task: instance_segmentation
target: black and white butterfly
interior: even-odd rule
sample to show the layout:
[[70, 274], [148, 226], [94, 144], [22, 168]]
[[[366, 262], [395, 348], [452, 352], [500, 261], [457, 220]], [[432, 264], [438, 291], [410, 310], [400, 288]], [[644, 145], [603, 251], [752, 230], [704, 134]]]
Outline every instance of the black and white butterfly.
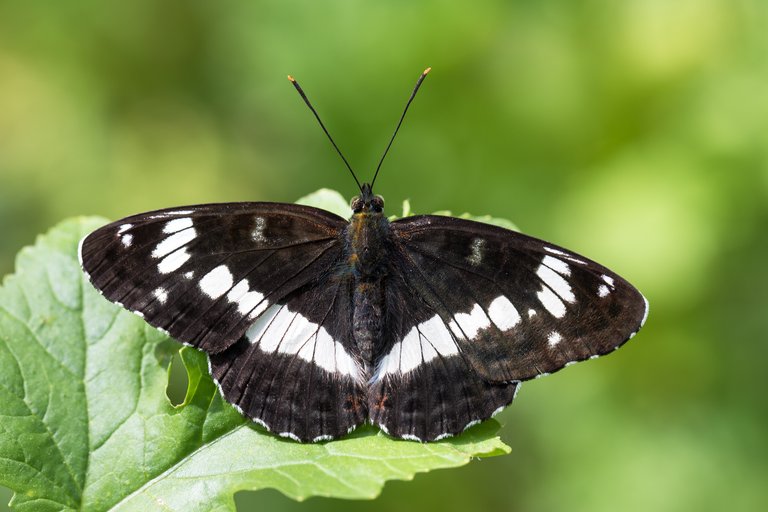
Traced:
[[[274, 433], [303, 442], [335, 439], [370, 421], [392, 436], [429, 442], [454, 435], [495, 414], [511, 403], [523, 381], [554, 372], [574, 362], [597, 357], [615, 350], [638, 331], [649, 313], [646, 300], [632, 285], [608, 269], [567, 249], [500, 227], [451, 217], [420, 215], [390, 221], [383, 215], [383, 200], [365, 183], [352, 203], [353, 216], [348, 220], [320, 209], [300, 205], [260, 202], [213, 204], [172, 208], [131, 216], [98, 229], [83, 239], [79, 252], [82, 267], [95, 287], [104, 295], [180, 341], [209, 353], [210, 371], [223, 397], [245, 415]], [[420, 78], [407, 104], [411, 102], [426, 73]], [[312, 109], [299, 85], [293, 83]]]

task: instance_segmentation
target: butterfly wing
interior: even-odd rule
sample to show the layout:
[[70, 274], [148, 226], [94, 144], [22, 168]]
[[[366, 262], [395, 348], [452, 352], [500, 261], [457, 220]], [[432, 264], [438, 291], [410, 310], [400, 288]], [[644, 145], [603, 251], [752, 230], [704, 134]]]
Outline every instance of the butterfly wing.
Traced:
[[[395, 435], [431, 440], [443, 435], [459, 433], [466, 425], [485, 418], [511, 401], [520, 381], [562, 369], [567, 364], [612, 352], [638, 331], [647, 316], [647, 301], [630, 283], [601, 265], [565, 249], [519, 233], [489, 225], [451, 217], [417, 216], [392, 222], [395, 244], [392, 260], [392, 272], [400, 281], [391, 304], [400, 303], [412, 320], [392, 321], [394, 337], [385, 345], [372, 380], [375, 386], [370, 403], [372, 418]], [[444, 404], [457, 399], [462, 416]]]
[[298, 441], [317, 441], [333, 439], [346, 434], [367, 419], [366, 384], [358, 351], [352, 338], [351, 278], [343, 273], [332, 273], [289, 295], [268, 309], [235, 345], [223, 352], [211, 356], [211, 374], [219, 385], [223, 396], [243, 413], [271, 431]]
[[95, 287], [107, 298], [142, 316], [148, 323], [169, 333], [172, 337], [211, 353], [222, 351], [237, 341], [263, 312], [288, 294], [309, 282], [314, 276], [330, 269], [339, 258], [342, 250], [339, 237], [346, 223], [343, 219], [323, 210], [303, 206], [272, 203], [226, 203], [167, 209], [132, 216], [102, 227], [82, 239], [80, 250], [81, 265]]
[[350, 321], [351, 276], [336, 269], [343, 251], [342, 234], [348, 222], [328, 212], [305, 206], [271, 203], [229, 203], [167, 209], [129, 217], [98, 229], [81, 241], [80, 263], [94, 285], [112, 302], [117, 302], [175, 338], [210, 353], [211, 372], [224, 398], [234, 404], [242, 413], [278, 434], [303, 441], [329, 439], [346, 433], [367, 418], [364, 378], [359, 354], [352, 340]]
[[423, 269], [393, 262], [386, 291], [386, 337], [377, 358], [374, 374], [369, 383], [369, 409], [371, 421], [392, 436], [421, 441], [432, 441], [456, 434], [496, 413], [513, 400], [519, 386], [517, 381], [496, 383], [485, 380], [473, 369], [471, 360], [459, 353], [456, 343], [441, 315], [446, 309], [429, 302], [422, 288], [430, 267]]

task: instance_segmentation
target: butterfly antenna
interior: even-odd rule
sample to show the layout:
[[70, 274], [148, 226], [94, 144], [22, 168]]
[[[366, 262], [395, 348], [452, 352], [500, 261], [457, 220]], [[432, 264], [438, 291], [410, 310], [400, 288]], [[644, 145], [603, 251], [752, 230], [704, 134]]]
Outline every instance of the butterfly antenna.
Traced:
[[359, 189], [362, 191], [362, 187], [352, 168], [333, 139], [323, 123], [315, 109], [310, 102], [303, 90], [295, 79], [290, 75], [288, 75], [288, 79], [293, 85], [311, 111], [317, 120], [326, 135], [352, 175]]
[[431, 67], [427, 67], [423, 72], [418, 79], [416, 84], [407, 102], [402, 114], [391, 138], [377, 166], [371, 185], [371, 189], [375, 183], [378, 174], [384, 160], [402, 124], [408, 109], [415, 97], [422, 83], [427, 75], [431, 71]]

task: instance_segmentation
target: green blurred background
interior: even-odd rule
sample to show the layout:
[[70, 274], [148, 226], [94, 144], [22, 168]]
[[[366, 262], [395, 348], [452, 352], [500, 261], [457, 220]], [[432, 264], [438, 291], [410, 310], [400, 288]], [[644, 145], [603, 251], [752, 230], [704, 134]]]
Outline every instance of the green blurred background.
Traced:
[[15, 252], [67, 216], [96, 214], [114, 218], [165, 206], [235, 200], [291, 201], [323, 186], [354, 194], [354, 184], [284, 75], [291, 73], [302, 83], [353, 166], [368, 179], [417, 76], [427, 66], [433, 67], [376, 184], [393, 214], [408, 197], [417, 213], [445, 209], [510, 218], [524, 231], [569, 247], [604, 263], [636, 284], [651, 301], [648, 326], [619, 353], [525, 385], [515, 404], [499, 416], [511, 455], [387, 484], [381, 497], [374, 502], [346, 502], [317, 498], [299, 505], [272, 491], [237, 494], [239, 510], [401, 510], [406, 507], [458, 510], [591, 511], [768, 510], [768, 403], [765, 378], [768, 351], [768, 3], [763, 0], [582, 0], [319, 2], [263, 1], [0, 1], [0, 275], [12, 272]]

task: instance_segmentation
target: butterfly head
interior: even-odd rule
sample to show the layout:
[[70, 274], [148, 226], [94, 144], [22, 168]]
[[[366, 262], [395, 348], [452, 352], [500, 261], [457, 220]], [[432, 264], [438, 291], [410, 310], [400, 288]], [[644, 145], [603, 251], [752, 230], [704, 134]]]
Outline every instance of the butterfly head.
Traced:
[[380, 213], [383, 211], [384, 201], [381, 196], [373, 194], [371, 185], [364, 183], [361, 188], [361, 194], [353, 198], [351, 202], [351, 207], [354, 213]]

